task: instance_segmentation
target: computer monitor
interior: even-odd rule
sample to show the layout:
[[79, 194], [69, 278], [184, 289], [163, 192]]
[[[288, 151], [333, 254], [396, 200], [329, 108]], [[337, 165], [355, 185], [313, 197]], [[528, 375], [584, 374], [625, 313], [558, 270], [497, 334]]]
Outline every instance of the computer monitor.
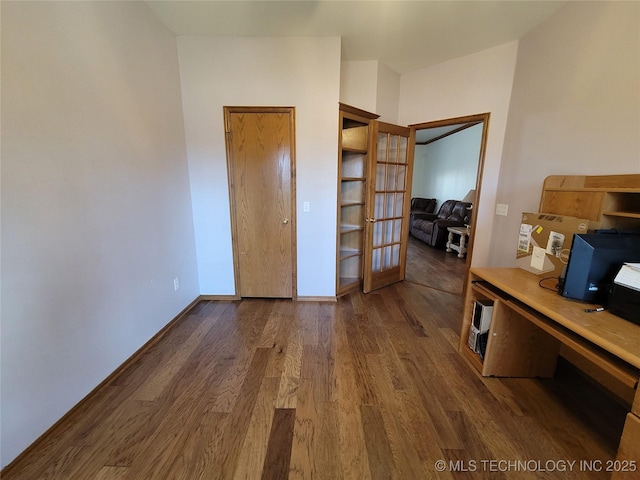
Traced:
[[575, 234], [573, 240], [565, 275], [560, 279], [559, 290], [563, 297], [605, 305], [615, 276], [624, 262], [640, 262], [640, 234], [591, 233], [593, 234]]

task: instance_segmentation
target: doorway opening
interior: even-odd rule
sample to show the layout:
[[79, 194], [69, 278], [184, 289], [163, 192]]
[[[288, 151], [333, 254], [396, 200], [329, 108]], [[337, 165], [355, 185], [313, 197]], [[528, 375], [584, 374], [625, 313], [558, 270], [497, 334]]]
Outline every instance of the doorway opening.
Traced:
[[[446, 252], [445, 247], [434, 248], [415, 238], [410, 238], [407, 262], [407, 279], [426, 286], [458, 294], [463, 293], [467, 275], [472, 261], [477, 215], [481, 195], [482, 179], [490, 113], [483, 113], [409, 125], [415, 134], [414, 168], [411, 197], [436, 198], [435, 214], [446, 200], [470, 201], [471, 205], [464, 259], [458, 257], [458, 251]], [[424, 269], [424, 257], [428, 257], [426, 261], [435, 272], [439, 271], [449, 276], [448, 281], [443, 282], [444, 276], [438, 274], [426, 276], [424, 272], [416, 269]], [[453, 239], [457, 243], [461, 237], [454, 234]], [[459, 159], [456, 155], [464, 155], [465, 159]], [[412, 257], [421, 261], [411, 261]]]

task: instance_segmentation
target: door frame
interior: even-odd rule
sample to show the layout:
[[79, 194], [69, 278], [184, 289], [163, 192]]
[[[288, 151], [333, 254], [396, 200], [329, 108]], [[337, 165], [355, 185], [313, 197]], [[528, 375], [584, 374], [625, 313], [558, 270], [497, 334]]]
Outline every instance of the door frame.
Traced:
[[235, 201], [234, 171], [231, 145], [232, 137], [230, 115], [238, 113], [245, 113], [256, 114], [263, 113], [267, 114], [280, 113], [288, 115], [291, 135], [290, 144], [290, 194], [291, 216], [290, 220], [291, 226], [291, 251], [292, 299], [296, 301], [298, 296], [297, 285], [297, 232], [296, 193], [296, 155], [295, 106], [282, 106], [278, 107], [270, 106], [223, 106], [227, 170], [229, 197], [234, 275], [235, 299], [241, 299], [240, 290], [240, 276], [236, 210]]
[[[480, 145], [476, 179], [476, 199], [471, 212], [470, 233], [468, 241], [466, 259], [466, 271], [462, 294], [465, 294], [469, 272], [471, 265], [473, 253], [473, 249], [476, 230], [477, 212], [480, 204], [482, 180], [483, 176], [489, 126], [490, 118], [490, 112], [451, 118], [409, 125], [415, 137], [415, 132], [419, 130], [469, 123], [482, 123], [483, 127]], [[451, 134], [455, 133], [460, 130], [454, 130]]]

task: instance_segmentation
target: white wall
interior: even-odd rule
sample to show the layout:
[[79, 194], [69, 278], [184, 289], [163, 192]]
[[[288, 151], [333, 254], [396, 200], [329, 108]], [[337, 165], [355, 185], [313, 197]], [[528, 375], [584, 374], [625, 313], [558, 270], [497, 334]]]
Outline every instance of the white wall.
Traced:
[[341, 63], [340, 102], [380, 115], [378, 120], [394, 124], [398, 123], [399, 94], [400, 90], [400, 75], [384, 64], [376, 60], [370, 61], [345, 61]]
[[[340, 82], [340, 39], [336, 37], [218, 37], [183, 36], [178, 38], [183, 99], [201, 290], [202, 294], [235, 294], [223, 117], [223, 106], [294, 106], [296, 110], [296, 131], [298, 295], [303, 296], [335, 296], [337, 157], [338, 106]], [[311, 211], [304, 214], [302, 204], [310, 201]]]
[[412, 188], [412, 197], [436, 198], [437, 202], [436, 210], [448, 199], [462, 200], [471, 189], [475, 188], [477, 173], [479, 153], [483, 128], [482, 123], [426, 145], [417, 145], [414, 157], [414, 170]]
[[399, 123], [407, 125], [487, 112], [491, 114], [484, 168], [484, 172], [477, 223], [478, 228], [474, 243], [473, 265], [482, 265], [488, 262], [495, 205], [503, 143], [516, 60], [517, 42], [511, 42], [506, 44], [418, 71], [402, 75], [401, 80], [399, 115]]
[[[2, 2], [2, 344], [1, 414], [2, 466], [7, 464], [199, 295], [175, 37], [161, 25], [142, 2]], [[174, 293], [173, 278], [180, 278], [180, 289]]]
[[344, 61], [341, 63], [340, 80], [340, 90], [339, 94], [340, 102], [362, 109], [369, 112], [380, 114], [376, 111], [377, 107], [378, 83], [378, 73], [379, 63], [376, 59], [369, 61]]
[[379, 120], [385, 122], [394, 124], [398, 124], [398, 119], [399, 101], [401, 76], [383, 63], [378, 62], [377, 77], [376, 108], [375, 113], [380, 115]]
[[505, 142], [498, 194], [499, 201], [510, 205], [508, 217], [496, 217], [490, 261], [497, 266], [511, 266], [514, 262], [519, 223], [523, 211], [537, 210], [544, 177], [554, 174], [609, 174], [640, 173], [640, 2], [570, 2], [552, 17], [521, 39]]

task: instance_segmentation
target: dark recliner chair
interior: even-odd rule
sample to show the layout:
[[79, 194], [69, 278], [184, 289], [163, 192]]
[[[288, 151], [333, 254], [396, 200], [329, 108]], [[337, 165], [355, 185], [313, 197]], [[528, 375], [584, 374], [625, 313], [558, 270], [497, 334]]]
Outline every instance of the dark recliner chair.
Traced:
[[470, 212], [471, 203], [463, 202], [456, 200], [447, 200], [441, 206], [437, 213], [417, 213], [411, 218], [410, 227], [410, 233], [415, 237], [436, 248], [444, 248], [446, 244], [448, 235], [447, 227], [468, 225], [470, 222]]
[[411, 205], [410, 212], [430, 213], [434, 213], [436, 205], [437, 202], [435, 198], [427, 198], [415, 197], [411, 199]]
[[409, 228], [411, 228], [411, 225], [414, 219], [414, 215], [417, 214], [430, 213], [428, 214], [434, 213], [436, 206], [437, 202], [435, 198], [427, 198], [415, 197], [411, 199], [410, 215], [410, 219]]

